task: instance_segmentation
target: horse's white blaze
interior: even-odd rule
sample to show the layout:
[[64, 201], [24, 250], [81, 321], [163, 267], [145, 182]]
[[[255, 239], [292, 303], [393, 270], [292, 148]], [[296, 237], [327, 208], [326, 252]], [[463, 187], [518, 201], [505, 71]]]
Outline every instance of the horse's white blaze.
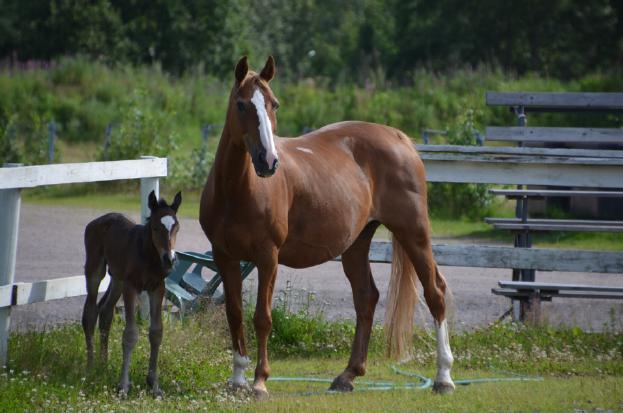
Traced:
[[440, 323], [435, 322], [437, 341], [437, 362], [438, 370], [435, 382], [440, 383], [453, 385], [453, 383], [450, 374], [450, 370], [454, 361], [449, 342], [449, 337], [447, 327], [447, 321], [445, 320]]
[[296, 147], [297, 150], [308, 153], [313, 154], [313, 151], [310, 149], [303, 147]]
[[259, 121], [259, 129], [261, 142], [266, 152], [265, 158], [269, 168], [272, 168], [274, 161], [278, 159], [277, 151], [276, 151], [272, 129], [272, 125], [265, 106], [265, 102], [263, 94], [259, 88], [256, 88], [252, 97], [251, 102], [255, 105]]
[[175, 219], [170, 215], [166, 215], [161, 218], [161, 222], [169, 232], [170, 233], [172, 228], [175, 223]]
[[246, 378], [244, 374], [245, 370], [250, 364], [250, 360], [247, 356], [243, 356], [236, 351], [235, 351], [233, 355], [233, 374], [231, 379], [231, 383], [235, 385], [241, 386], [245, 386], [247, 383]]

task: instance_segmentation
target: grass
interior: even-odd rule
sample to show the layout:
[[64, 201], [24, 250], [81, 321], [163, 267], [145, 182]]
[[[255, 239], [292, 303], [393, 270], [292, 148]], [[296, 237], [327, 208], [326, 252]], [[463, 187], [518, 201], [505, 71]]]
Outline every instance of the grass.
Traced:
[[[131, 369], [134, 386], [127, 400], [119, 400], [114, 392], [120, 369], [122, 324], [117, 316], [111, 336], [109, 366], [97, 364], [93, 373], [86, 373], [82, 331], [78, 324], [69, 324], [44, 332], [12, 333], [9, 345], [10, 360], [6, 370], [0, 374], [0, 411], [334, 411], [433, 411], [466, 412], [499, 411], [534, 411], [549, 412], [608, 409], [621, 410], [623, 406], [623, 335], [609, 329], [602, 333], [590, 333], [575, 329], [557, 329], [508, 323], [454, 335], [451, 340], [455, 357], [454, 379], [510, 377], [506, 371], [528, 376], [543, 376], [543, 382], [500, 382], [459, 387], [452, 396], [435, 396], [430, 390], [358, 391], [352, 394], [336, 395], [323, 394], [328, 384], [268, 381], [271, 400], [255, 403], [246, 392], [230, 392], [224, 383], [230, 373], [231, 353], [223, 308], [211, 306], [182, 322], [167, 319], [159, 367], [165, 400], [153, 400], [144, 386], [148, 357], [147, 326], [142, 326]], [[278, 305], [273, 318], [282, 317], [282, 325], [274, 330], [270, 345], [273, 377], [308, 377], [332, 379], [346, 365], [352, 334], [352, 323], [343, 340], [336, 340], [335, 332], [343, 330], [344, 324], [329, 323], [318, 315], [294, 316]], [[398, 384], [414, 381], [409, 377], [396, 375], [390, 368], [395, 363], [383, 357], [382, 330], [375, 328], [366, 377], [358, 380], [390, 381]], [[433, 376], [435, 371], [435, 341], [427, 332], [418, 331], [414, 340], [414, 359], [400, 366], [402, 370]], [[285, 342], [287, 333], [302, 328], [309, 330], [314, 345], [305, 350], [293, 345], [286, 353], [278, 342]], [[332, 352], [325, 351], [331, 344], [337, 344]], [[366, 387], [361, 382], [357, 389]]]

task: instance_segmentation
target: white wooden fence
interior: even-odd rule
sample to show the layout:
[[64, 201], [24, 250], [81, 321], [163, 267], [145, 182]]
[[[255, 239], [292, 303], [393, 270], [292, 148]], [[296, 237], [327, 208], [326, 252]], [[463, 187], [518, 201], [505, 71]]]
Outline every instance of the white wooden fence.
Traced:
[[[14, 278], [21, 199], [20, 192], [21, 188], [29, 188], [46, 185], [95, 182], [129, 179], [141, 179], [141, 216], [143, 223], [149, 215], [147, 196], [153, 189], [159, 196], [159, 178], [167, 176], [167, 158], [143, 157], [139, 160], [134, 160], [31, 166], [10, 164], [0, 169], [0, 365], [6, 364], [11, 307], [63, 298], [85, 295], [86, 290], [84, 275], [29, 283], [15, 283]], [[100, 291], [105, 291], [110, 280], [107, 276], [100, 286]]]

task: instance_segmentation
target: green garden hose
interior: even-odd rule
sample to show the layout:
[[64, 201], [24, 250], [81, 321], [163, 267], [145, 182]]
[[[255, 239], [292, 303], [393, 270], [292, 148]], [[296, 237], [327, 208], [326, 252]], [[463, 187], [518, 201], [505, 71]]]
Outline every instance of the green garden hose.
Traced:
[[[433, 380], [417, 373], [402, 370], [395, 365], [391, 365], [391, 369], [395, 374], [417, 379], [415, 382], [399, 383], [388, 381], [357, 381], [357, 385], [356, 392], [382, 391], [401, 390], [424, 390], [433, 387]], [[500, 372], [514, 377], [498, 377], [467, 379], [463, 379], [454, 381], [455, 385], [465, 386], [474, 384], [504, 382], [525, 381], [543, 381], [542, 377], [523, 376], [510, 372]], [[321, 383], [332, 383], [333, 379], [304, 377], [271, 377], [270, 382], [298, 382]], [[300, 392], [292, 394], [294, 396], [305, 396], [329, 394], [337, 394], [342, 392], [332, 391], [328, 390], [319, 392]]]

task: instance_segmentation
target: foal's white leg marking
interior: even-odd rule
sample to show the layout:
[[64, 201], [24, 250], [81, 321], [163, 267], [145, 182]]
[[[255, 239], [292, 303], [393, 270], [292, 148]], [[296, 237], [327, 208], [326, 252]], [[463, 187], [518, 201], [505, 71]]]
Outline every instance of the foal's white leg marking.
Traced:
[[266, 161], [269, 167], [272, 168], [274, 161], [278, 159], [277, 151], [276, 151], [272, 129], [272, 125], [267, 113], [263, 94], [259, 88], [256, 88], [252, 97], [251, 102], [255, 105], [257, 114], [259, 119], [259, 126], [260, 138], [266, 152]]
[[437, 383], [448, 384], [455, 387], [450, 375], [450, 370], [454, 361], [449, 342], [449, 337], [447, 329], [447, 321], [445, 320], [440, 323], [435, 322], [437, 341], [437, 362], [438, 370], [435, 382]]
[[231, 380], [231, 384], [238, 386], [247, 386], [248, 384], [246, 378], [244, 374], [245, 369], [249, 366], [250, 360], [247, 356], [243, 356], [236, 351], [235, 351], [233, 355], [233, 374]]
[[308, 153], [313, 154], [313, 151], [310, 149], [303, 147], [296, 147], [297, 150]]

